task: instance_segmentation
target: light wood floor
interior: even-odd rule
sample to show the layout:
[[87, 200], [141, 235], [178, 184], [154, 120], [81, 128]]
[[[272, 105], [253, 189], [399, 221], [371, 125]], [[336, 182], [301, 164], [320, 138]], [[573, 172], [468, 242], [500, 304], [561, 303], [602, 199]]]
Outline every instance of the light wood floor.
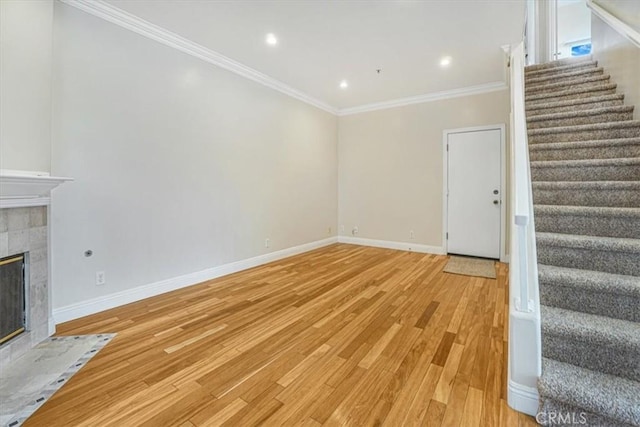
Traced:
[[117, 332], [118, 336], [26, 422], [26, 426], [113, 426], [292, 425], [330, 425], [521, 426], [536, 425], [532, 418], [516, 413], [506, 405], [507, 303], [507, 266], [500, 264], [497, 281], [442, 273], [447, 257], [345, 245], [335, 245], [322, 249], [60, 325], [58, 335]]

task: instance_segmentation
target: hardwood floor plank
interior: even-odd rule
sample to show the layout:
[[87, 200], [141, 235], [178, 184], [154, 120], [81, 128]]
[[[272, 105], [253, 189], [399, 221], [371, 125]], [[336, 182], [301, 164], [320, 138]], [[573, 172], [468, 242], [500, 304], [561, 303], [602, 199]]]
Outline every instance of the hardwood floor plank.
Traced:
[[449, 353], [455, 340], [455, 334], [448, 332], [446, 332], [439, 346], [433, 359], [433, 363], [440, 366], [444, 366], [449, 356]]
[[366, 369], [355, 366], [344, 378], [344, 379], [341, 383], [337, 384], [336, 388], [332, 387], [333, 391], [330, 395], [320, 400], [319, 404], [310, 416], [320, 423], [325, 423], [340, 404], [352, 388], [364, 377], [367, 372]]
[[200, 426], [205, 427], [216, 427], [221, 426], [229, 419], [245, 407], [248, 406], [246, 402], [239, 398], [232, 402], [226, 407], [224, 409], [205, 422], [198, 425]]
[[466, 382], [455, 379], [449, 396], [447, 405], [441, 425], [449, 427], [456, 426], [456, 427], [460, 425], [463, 415], [469, 387]]
[[462, 427], [479, 427], [481, 418], [483, 399], [483, 391], [470, 387], [469, 386], [463, 412], [463, 416], [460, 425]]
[[416, 323], [415, 327], [422, 329], [426, 326], [436, 310], [440, 303], [436, 301], [432, 301], [426, 308], [422, 315]]
[[418, 425], [431, 426], [436, 427], [441, 426], [442, 422], [446, 409], [446, 405], [440, 402], [434, 400], [430, 400], [423, 422]]
[[373, 345], [371, 349], [360, 362], [358, 365], [366, 369], [370, 368], [378, 359], [383, 351], [384, 351], [391, 341], [402, 327], [403, 326], [395, 322], [380, 339]]
[[[416, 392], [412, 403], [406, 414], [404, 423], [410, 425], [420, 425], [424, 419], [426, 423], [427, 414], [429, 406], [437, 385], [441, 377], [443, 369], [441, 366], [435, 364], [431, 364], [422, 382]], [[439, 407], [440, 409], [440, 405], [435, 405]]]
[[[445, 404], [448, 403], [451, 392], [459, 366], [464, 347], [458, 344], [453, 344], [449, 353], [449, 356], [444, 364], [443, 371], [434, 393], [433, 399]], [[434, 358], [434, 365], [435, 363], [435, 356]]]
[[59, 325], [58, 334], [118, 333], [115, 338], [24, 424], [30, 426], [174, 425], [188, 427], [208, 425], [242, 426], [267, 425], [367, 425], [488, 426], [535, 425], [534, 419], [512, 411], [506, 403], [508, 304], [508, 268], [497, 263], [497, 280], [442, 273], [448, 257], [341, 244], [337, 244]]

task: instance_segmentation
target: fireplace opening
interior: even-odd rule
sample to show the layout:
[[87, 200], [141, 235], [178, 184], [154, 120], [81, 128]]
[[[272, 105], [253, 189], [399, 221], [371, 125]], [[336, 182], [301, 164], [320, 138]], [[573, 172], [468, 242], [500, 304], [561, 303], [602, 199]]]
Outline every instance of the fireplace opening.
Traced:
[[15, 255], [0, 259], [0, 345], [12, 339], [25, 331], [26, 325], [26, 320], [25, 309], [26, 305], [25, 292], [25, 254]]

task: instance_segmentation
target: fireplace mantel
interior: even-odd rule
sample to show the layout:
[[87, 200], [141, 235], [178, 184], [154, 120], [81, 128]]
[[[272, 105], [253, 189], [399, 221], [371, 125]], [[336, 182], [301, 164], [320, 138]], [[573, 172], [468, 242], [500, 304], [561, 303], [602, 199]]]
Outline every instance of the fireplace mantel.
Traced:
[[47, 173], [43, 172], [23, 171], [2, 169], [0, 172], [0, 208], [11, 208], [49, 205], [50, 201], [50, 192], [59, 185], [65, 182], [74, 180], [72, 178], [51, 176]]

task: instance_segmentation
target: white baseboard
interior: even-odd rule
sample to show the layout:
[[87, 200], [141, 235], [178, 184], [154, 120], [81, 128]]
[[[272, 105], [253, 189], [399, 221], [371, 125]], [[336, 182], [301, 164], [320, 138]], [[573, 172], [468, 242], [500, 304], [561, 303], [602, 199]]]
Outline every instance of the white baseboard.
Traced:
[[510, 380], [508, 381], [508, 403], [511, 408], [515, 410], [535, 417], [538, 412], [539, 397], [538, 390], [534, 388], [523, 386]]
[[336, 236], [325, 239], [304, 244], [251, 258], [226, 264], [200, 271], [164, 280], [73, 304], [53, 310], [53, 317], [56, 324], [68, 321], [161, 294], [241, 271], [332, 244], [339, 242]]
[[347, 236], [338, 236], [338, 241], [342, 243], [383, 248], [400, 250], [424, 253], [444, 255], [445, 253], [443, 247], [409, 243], [371, 239], [365, 238], [359, 238]]

